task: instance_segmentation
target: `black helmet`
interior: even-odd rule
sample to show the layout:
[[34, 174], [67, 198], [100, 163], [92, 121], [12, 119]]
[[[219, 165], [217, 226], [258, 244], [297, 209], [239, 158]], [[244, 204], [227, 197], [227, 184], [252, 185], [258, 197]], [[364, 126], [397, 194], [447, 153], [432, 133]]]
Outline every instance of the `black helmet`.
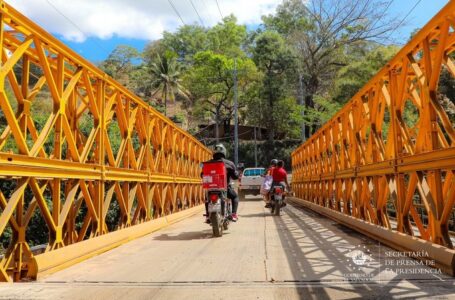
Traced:
[[227, 151], [223, 144], [217, 144], [214, 149], [214, 154], [217, 154], [218, 153], [223, 155], [225, 159], [227, 156]]
[[278, 164], [278, 160], [276, 159], [272, 159], [270, 164], [276, 166]]

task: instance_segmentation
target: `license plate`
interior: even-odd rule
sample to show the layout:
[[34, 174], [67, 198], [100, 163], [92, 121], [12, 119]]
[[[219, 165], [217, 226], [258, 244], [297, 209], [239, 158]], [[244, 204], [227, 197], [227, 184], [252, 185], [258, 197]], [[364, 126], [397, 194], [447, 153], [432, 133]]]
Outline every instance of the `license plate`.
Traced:
[[274, 196], [275, 200], [282, 200], [282, 196], [280, 195], [276, 195]]
[[209, 213], [214, 212], [221, 212], [221, 204], [219, 203], [214, 203], [216, 204], [209, 203], [208, 207], [208, 211]]

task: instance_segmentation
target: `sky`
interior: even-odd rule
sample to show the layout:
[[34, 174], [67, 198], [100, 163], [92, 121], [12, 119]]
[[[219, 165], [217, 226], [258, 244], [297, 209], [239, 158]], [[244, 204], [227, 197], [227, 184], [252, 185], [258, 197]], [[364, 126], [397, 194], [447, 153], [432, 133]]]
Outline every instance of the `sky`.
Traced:
[[[180, 25], [198, 23], [207, 26], [212, 26], [221, 20], [222, 16], [233, 14], [238, 18], [240, 24], [245, 24], [249, 28], [256, 28], [260, 22], [262, 15], [273, 13], [282, 0], [71, 0], [4, 0], [9, 4], [68, 45], [74, 50], [87, 59], [96, 63], [104, 60], [115, 47], [120, 44], [130, 45], [141, 51], [146, 44], [161, 37], [163, 31], [174, 32]], [[389, 9], [391, 14], [396, 16], [400, 19], [404, 18], [414, 6], [419, 3], [406, 19], [403, 26], [393, 32], [392, 38], [395, 42], [405, 44], [413, 30], [425, 25], [449, 0], [393, 0]]]

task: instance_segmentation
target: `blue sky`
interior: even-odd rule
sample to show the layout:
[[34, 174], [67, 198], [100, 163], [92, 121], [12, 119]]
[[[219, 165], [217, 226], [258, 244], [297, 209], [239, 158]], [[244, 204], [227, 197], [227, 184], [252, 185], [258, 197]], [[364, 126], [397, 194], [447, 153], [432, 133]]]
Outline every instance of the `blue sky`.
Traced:
[[[94, 63], [104, 60], [114, 48], [120, 44], [131, 45], [141, 51], [150, 40], [159, 38], [163, 30], [173, 31], [183, 23], [169, 4], [169, 0], [79, 0], [75, 1], [59, 0], [5, 0], [34, 21], [52, 33], [77, 52]], [[186, 24], [201, 22], [191, 4], [195, 7], [205, 25], [211, 26], [220, 21], [221, 17], [233, 13], [238, 17], [240, 23], [246, 24], [251, 28], [255, 27], [260, 21], [261, 15], [271, 13], [281, 1], [277, 0], [218, 0], [221, 9], [217, 9], [216, 0], [171, 0]], [[444, 0], [421, 0], [406, 20], [405, 25], [398, 29], [393, 34], [392, 39], [399, 43], [406, 43], [412, 31], [426, 24], [448, 1]], [[402, 19], [419, 0], [394, 0], [390, 8], [390, 12]]]
[[[422, 27], [448, 3], [448, 0], [422, 0], [411, 13], [404, 23], [404, 26], [398, 30], [393, 34], [393, 38], [404, 43], [408, 40], [410, 34], [414, 29]], [[419, 0], [395, 0], [392, 4], [390, 9], [392, 13], [404, 18], [407, 14], [418, 1]]]

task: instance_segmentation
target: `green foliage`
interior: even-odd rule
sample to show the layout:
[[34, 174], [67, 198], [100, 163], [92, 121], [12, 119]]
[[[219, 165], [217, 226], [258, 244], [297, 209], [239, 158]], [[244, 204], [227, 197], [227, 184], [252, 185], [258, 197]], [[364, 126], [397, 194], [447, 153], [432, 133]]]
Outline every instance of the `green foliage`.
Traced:
[[114, 192], [114, 194], [110, 203], [108, 211], [106, 215], [106, 219], [105, 220], [109, 231], [113, 231], [118, 229], [118, 225], [120, 220], [121, 212], [117, 197]]
[[172, 120], [176, 123], [184, 123], [185, 119], [185, 116], [181, 113], [179, 113], [175, 115], [170, 119]]
[[115, 155], [117, 154], [120, 148], [121, 141], [122, 139], [120, 131], [120, 128], [117, 122], [112, 122], [107, 125], [107, 130], [109, 138], [110, 145], [113, 153]]
[[162, 42], [158, 44], [154, 42], [147, 46], [144, 57], [149, 58], [158, 54], [162, 55], [168, 51], [176, 56], [179, 62], [189, 65], [193, 63], [195, 55], [199, 52], [210, 50], [216, 53], [224, 54], [230, 57], [240, 57], [245, 55], [241, 48], [245, 42], [247, 37], [247, 33], [246, 26], [237, 24], [237, 18], [232, 15], [226, 17], [219, 23], [211, 28], [205, 28], [198, 25], [185, 25], [181, 27], [174, 33], [164, 32]]
[[403, 119], [408, 128], [414, 128], [417, 124], [419, 120], [419, 111], [417, 107], [410, 101], [412, 100], [409, 100], [405, 102], [403, 113]]
[[277, 32], [271, 31], [265, 31], [257, 36], [255, 40], [255, 45], [253, 49], [253, 59], [260, 70], [267, 74], [265, 75], [279, 77], [289, 69], [287, 68], [291, 68], [294, 61], [294, 59], [290, 49], [286, 45], [285, 40]]
[[[365, 78], [370, 78], [374, 73], [373, 69], [378, 69], [373, 65], [370, 71], [362, 66], [350, 65], [363, 59], [366, 53], [357, 52], [360, 56], [350, 56], [350, 52], [358, 46], [362, 47], [371, 44], [370, 40], [386, 36], [389, 31], [396, 29], [394, 22], [390, 19], [389, 15], [381, 11], [386, 2], [363, 0], [356, 1], [344, 0], [311, 0], [307, 1], [293, 0], [285, 0], [278, 6], [275, 14], [263, 17], [264, 24], [266, 29], [276, 31], [285, 38], [295, 56], [299, 58], [296, 63], [297, 68], [293, 79], [289, 78], [289, 83], [293, 83], [292, 89], [304, 99], [306, 109], [311, 110], [307, 113], [315, 117], [318, 113], [320, 104], [316, 103], [315, 96], [321, 96], [328, 99], [338, 97], [335, 101], [345, 102], [366, 82]], [[338, 82], [339, 89], [335, 94], [333, 90], [338, 80], [337, 74], [344, 67], [348, 67], [345, 76], [354, 71], [360, 71], [364, 73], [357, 73], [358, 77], [345, 78], [345, 82]], [[318, 121], [308, 124], [312, 134], [322, 122]], [[376, 60], [382, 66], [383, 52], [376, 57], [372, 56], [366, 59]], [[381, 22], [376, 21], [381, 18]]]
[[398, 50], [397, 46], [379, 46], [373, 43], [357, 43], [347, 48], [346, 55], [347, 65], [339, 69], [333, 80], [333, 86], [323, 94], [315, 94], [313, 98], [313, 106], [306, 106], [304, 112], [304, 123], [309, 126], [320, 127], [330, 119], [346, 103], [390, 60], [395, 55]]
[[[332, 99], [339, 103], [345, 103], [351, 99], [385, 64], [399, 51], [398, 47], [394, 46], [377, 46], [371, 50], [364, 51], [366, 55], [359, 57], [359, 48], [355, 49], [348, 59], [351, 62], [346, 66], [340, 69], [335, 80], [335, 91], [333, 92]], [[363, 48], [369, 47], [368, 45], [364, 45]]]
[[[163, 34], [162, 44], [165, 49], [176, 54], [180, 62], [191, 63], [195, 54], [200, 51], [208, 50], [208, 40], [207, 33], [206, 29], [200, 26], [196, 25], [184, 25], [178, 29], [176, 33], [172, 33], [165, 31]], [[164, 53], [158, 53], [162, 55]]]
[[308, 22], [308, 10], [305, 5], [303, 1], [299, 0], [284, 0], [281, 5], [278, 6], [276, 11], [274, 15], [263, 16], [262, 19], [266, 29], [269, 30], [275, 31], [279, 33], [284, 36], [291, 34], [295, 29], [302, 29], [307, 28], [310, 26]]
[[100, 68], [109, 75], [115, 79], [120, 80], [124, 78], [133, 69], [134, 61], [140, 58], [139, 52], [133, 47], [126, 45], [118, 45], [108, 57], [107, 59], [100, 64]]
[[[48, 229], [46, 224], [42, 216], [40, 209], [36, 208], [34, 213], [30, 221], [26, 230], [26, 241], [30, 246], [34, 246], [44, 244], [48, 242]], [[0, 182], [0, 188], [6, 199], [9, 199], [15, 190], [17, 186], [17, 181], [13, 180], [5, 180], [1, 179]], [[5, 230], [0, 237], [0, 253], [2, 253], [2, 248], [5, 249], [7, 248], [13, 237], [12, 231], [9, 224], [5, 229]], [[24, 197], [25, 209], [27, 209], [29, 204], [34, 196], [31, 190], [27, 188], [24, 193]], [[45, 190], [44, 194], [44, 198], [48, 206], [48, 207], [52, 208], [52, 204], [49, 190]]]
[[329, 99], [323, 97], [318, 95], [314, 97], [315, 104], [315, 108], [307, 107], [304, 108], [304, 115], [303, 120], [306, 125], [312, 126], [314, 125], [321, 126], [333, 117], [333, 115], [341, 109], [342, 105]]
[[144, 60], [145, 64], [149, 64], [153, 62], [157, 56], [171, 55], [171, 53], [176, 55], [175, 53], [170, 50], [168, 46], [164, 43], [162, 39], [160, 40], [151, 41], [151, 42], [145, 46], [143, 51], [141, 54], [142, 59]]
[[224, 18], [222, 23], [219, 23], [210, 29], [209, 29], [207, 33], [208, 39], [208, 49], [216, 53], [221, 53], [227, 56], [232, 57], [244, 57], [245, 55], [241, 48], [245, 42], [247, 37], [246, 25], [237, 25], [237, 19], [233, 14]]
[[203, 119], [209, 117], [216, 122], [220, 123], [222, 119], [230, 119], [233, 112], [233, 95], [234, 79], [233, 77], [234, 65], [236, 63], [239, 92], [239, 101], [240, 107], [244, 106], [242, 102], [244, 98], [243, 95], [248, 92], [249, 88], [257, 78], [258, 74], [254, 62], [248, 58], [240, 58], [235, 60], [223, 54], [217, 54], [210, 50], [199, 52], [195, 55], [193, 68], [189, 69], [185, 77], [185, 85], [190, 87], [190, 91], [194, 101], [194, 114]]
[[256, 97], [248, 100], [247, 103], [247, 109], [245, 114], [248, 121], [261, 127], [270, 128], [273, 123], [275, 135], [283, 138], [296, 139], [300, 138], [300, 126], [303, 121], [302, 113], [303, 107], [297, 104], [295, 98], [291, 97], [282, 98], [275, 101], [273, 107], [267, 105], [261, 98]]
[[289, 92], [289, 75], [295, 64], [295, 60], [290, 50], [286, 45], [284, 40], [277, 32], [271, 31], [265, 31], [257, 36], [252, 49], [253, 59], [263, 75], [261, 84], [257, 86], [258, 92], [249, 99], [248, 112], [252, 123], [265, 126], [268, 130], [269, 134], [269, 140], [273, 140], [277, 132], [283, 134], [288, 137], [296, 137], [301, 119], [301, 111], [295, 100]]
[[176, 95], [180, 96], [185, 99], [189, 99], [188, 91], [184, 87], [181, 83], [182, 79], [181, 78], [180, 66], [175, 58], [170, 58], [166, 56], [157, 56], [156, 61], [151, 63], [148, 69], [152, 77], [151, 87], [154, 89], [153, 96], [159, 95], [164, 98], [164, 105], [165, 107], [164, 112], [165, 116], [167, 114], [166, 107], [168, 101], [175, 102]]

